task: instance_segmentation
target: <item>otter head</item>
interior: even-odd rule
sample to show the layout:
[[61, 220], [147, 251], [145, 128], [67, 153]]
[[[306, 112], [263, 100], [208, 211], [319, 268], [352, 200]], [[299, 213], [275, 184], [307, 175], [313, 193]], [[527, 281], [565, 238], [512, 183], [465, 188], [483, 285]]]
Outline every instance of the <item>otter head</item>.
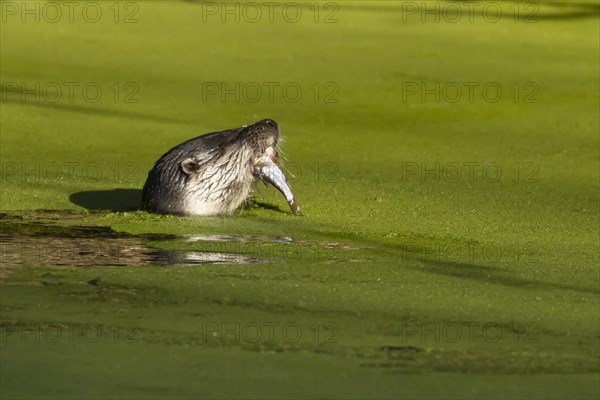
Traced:
[[271, 119], [264, 119], [252, 125], [244, 127], [240, 135], [240, 139], [248, 146], [253, 149], [256, 158], [266, 154], [272, 157], [276, 157], [276, 147], [280, 138], [280, 131], [276, 122]]
[[155, 212], [191, 215], [209, 215], [230, 214], [250, 196], [253, 184], [258, 179], [271, 184], [283, 193], [295, 214], [298, 207], [293, 205], [293, 196], [286, 183], [284, 174], [279, 168], [277, 146], [280, 139], [280, 131], [276, 122], [270, 119], [264, 119], [252, 125], [206, 134], [187, 141], [173, 148], [162, 156], [150, 172], [144, 188], [143, 207], [149, 211]]

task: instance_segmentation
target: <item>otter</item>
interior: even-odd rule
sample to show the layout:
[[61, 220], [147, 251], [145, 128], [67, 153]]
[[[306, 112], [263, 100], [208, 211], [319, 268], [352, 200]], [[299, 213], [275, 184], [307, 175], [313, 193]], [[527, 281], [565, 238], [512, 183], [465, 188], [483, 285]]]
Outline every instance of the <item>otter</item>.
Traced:
[[142, 209], [152, 213], [199, 216], [230, 215], [250, 197], [254, 183], [259, 180], [272, 185], [284, 195], [294, 215], [303, 215], [286, 181], [285, 176], [278, 165], [279, 161], [277, 146], [280, 139], [279, 125], [273, 119], [265, 119], [249, 126], [209, 133], [189, 140], [174, 147], [164, 154], [149, 172], [143, 190]]

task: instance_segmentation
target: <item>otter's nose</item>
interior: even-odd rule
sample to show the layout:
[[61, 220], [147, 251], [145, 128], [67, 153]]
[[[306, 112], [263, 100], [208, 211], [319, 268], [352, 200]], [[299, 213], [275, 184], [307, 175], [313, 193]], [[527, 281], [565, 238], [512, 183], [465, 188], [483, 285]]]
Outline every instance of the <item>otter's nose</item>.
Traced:
[[257, 124], [261, 125], [265, 125], [271, 128], [278, 129], [278, 125], [277, 124], [274, 120], [270, 119], [265, 119], [263, 120], [262, 120]]

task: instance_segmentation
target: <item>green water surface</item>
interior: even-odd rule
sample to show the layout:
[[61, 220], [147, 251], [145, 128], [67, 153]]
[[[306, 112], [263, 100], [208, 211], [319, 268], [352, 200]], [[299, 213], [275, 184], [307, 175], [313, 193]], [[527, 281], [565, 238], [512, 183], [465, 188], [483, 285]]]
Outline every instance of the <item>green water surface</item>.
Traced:
[[[35, 245], [3, 244], [3, 261], [19, 259], [1, 278], [0, 392], [3, 398], [550, 398], [599, 398], [599, 285], [599, 24], [597, 3], [499, 3], [504, 16], [493, 23], [475, 6], [473, 19], [443, 14], [414, 13], [404, 2], [301, 3], [302, 17], [292, 24], [276, 6], [272, 22], [265, 16], [256, 22], [211, 13], [206, 3], [177, 1], [98, 2], [103, 17], [92, 23], [82, 17], [83, 2], [71, 22], [65, 5], [59, 21], [25, 19], [4, 0], [1, 30], [1, 137], [3, 238], [22, 233], [39, 238]], [[263, 118], [275, 118], [282, 130], [288, 179], [305, 216], [293, 217], [280, 193], [259, 184], [248, 206], [231, 217], [189, 218], [151, 215], [136, 210], [147, 171], [166, 149], [197, 135], [252, 123]], [[255, 256], [265, 262], [245, 264], [139, 265], [123, 255], [124, 265], [103, 267], [51, 266], [45, 254], [60, 247], [44, 235], [69, 237], [69, 226], [108, 226], [110, 235], [127, 234], [149, 248], [182, 253], [220, 252]], [[76, 235], [59, 249], [73, 259], [70, 244], [84, 241]], [[446, 3], [426, 2], [434, 10]]]

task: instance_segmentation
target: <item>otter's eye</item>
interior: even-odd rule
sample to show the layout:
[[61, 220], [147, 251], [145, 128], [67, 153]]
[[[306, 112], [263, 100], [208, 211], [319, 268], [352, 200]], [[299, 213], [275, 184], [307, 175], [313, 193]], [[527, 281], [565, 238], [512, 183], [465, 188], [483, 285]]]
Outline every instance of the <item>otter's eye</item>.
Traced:
[[264, 121], [265, 125], [276, 128], [277, 126], [276, 122], [270, 119], [267, 119]]

